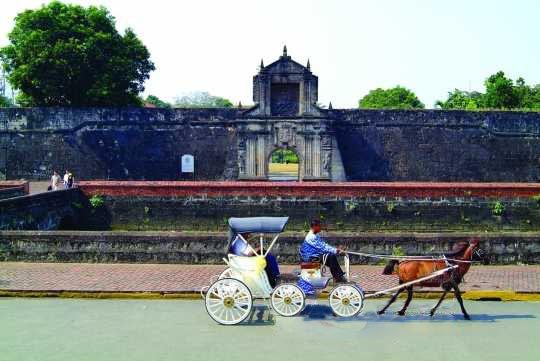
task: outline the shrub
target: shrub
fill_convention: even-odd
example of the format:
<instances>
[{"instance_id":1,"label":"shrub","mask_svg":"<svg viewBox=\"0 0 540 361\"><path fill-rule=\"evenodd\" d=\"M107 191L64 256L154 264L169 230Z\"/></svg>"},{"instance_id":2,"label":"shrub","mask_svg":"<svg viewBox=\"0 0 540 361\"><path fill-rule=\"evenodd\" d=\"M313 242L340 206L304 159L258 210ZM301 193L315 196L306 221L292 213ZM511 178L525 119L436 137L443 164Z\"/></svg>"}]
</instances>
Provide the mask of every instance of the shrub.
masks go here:
<instances>
[{"instance_id":1,"label":"shrub","mask_svg":"<svg viewBox=\"0 0 540 361\"><path fill-rule=\"evenodd\" d=\"M497 201L493 206L492 211L493 215L498 216L502 216L505 210L505 209L504 205L499 201Z\"/></svg>"},{"instance_id":2,"label":"shrub","mask_svg":"<svg viewBox=\"0 0 540 361\"><path fill-rule=\"evenodd\" d=\"M358 204L354 201L345 201L344 206L345 204L345 210L347 213L352 212L358 207Z\"/></svg>"},{"instance_id":3,"label":"shrub","mask_svg":"<svg viewBox=\"0 0 540 361\"><path fill-rule=\"evenodd\" d=\"M102 207L104 205L104 201L102 196L98 195L93 195L89 200L91 207L95 209L98 208Z\"/></svg>"},{"instance_id":4,"label":"shrub","mask_svg":"<svg viewBox=\"0 0 540 361\"><path fill-rule=\"evenodd\" d=\"M406 254L404 250L403 250L401 246L397 245L394 245L392 249L392 255L395 256L405 256Z\"/></svg>"}]
</instances>

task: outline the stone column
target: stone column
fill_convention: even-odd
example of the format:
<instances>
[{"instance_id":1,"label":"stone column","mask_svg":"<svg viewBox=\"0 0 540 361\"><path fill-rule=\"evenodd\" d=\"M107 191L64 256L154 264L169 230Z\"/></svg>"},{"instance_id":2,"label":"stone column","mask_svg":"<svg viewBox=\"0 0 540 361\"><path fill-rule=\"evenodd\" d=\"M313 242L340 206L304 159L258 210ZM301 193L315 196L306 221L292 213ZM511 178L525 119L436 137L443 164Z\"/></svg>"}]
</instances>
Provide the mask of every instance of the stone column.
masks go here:
<instances>
[{"instance_id":1,"label":"stone column","mask_svg":"<svg viewBox=\"0 0 540 361\"><path fill-rule=\"evenodd\" d=\"M265 103L264 107L264 111L267 116L271 116L271 81L265 81L264 88L265 88L264 95Z\"/></svg>"},{"instance_id":2,"label":"stone column","mask_svg":"<svg viewBox=\"0 0 540 361\"><path fill-rule=\"evenodd\" d=\"M299 115L301 115L305 113L306 112L305 101L305 96L306 92L305 85L305 81L301 81L299 85Z\"/></svg>"},{"instance_id":3,"label":"stone column","mask_svg":"<svg viewBox=\"0 0 540 361\"><path fill-rule=\"evenodd\" d=\"M315 177L319 178L321 175L321 146L320 135L316 134L313 138L313 143L311 151L312 163L313 168L312 169L312 175Z\"/></svg>"},{"instance_id":4,"label":"stone column","mask_svg":"<svg viewBox=\"0 0 540 361\"><path fill-rule=\"evenodd\" d=\"M256 165L257 163L256 173L257 177L266 177L266 168L265 145L265 136L263 135L258 135L257 138L257 150Z\"/></svg>"},{"instance_id":5,"label":"stone column","mask_svg":"<svg viewBox=\"0 0 540 361\"><path fill-rule=\"evenodd\" d=\"M256 174L256 161L257 159L256 148L257 142L256 144L256 139L252 137L248 137L246 144L246 149L247 153L246 160L246 175L249 177L254 177Z\"/></svg>"},{"instance_id":6,"label":"stone column","mask_svg":"<svg viewBox=\"0 0 540 361\"><path fill-rule=\"evenodd\" d=\"M304 97L303 101L304 105L304 113L309 113L312 111L311 106L311 102L310 104L311 98L311 82L305 80L303 81L305 90L304 93Z\"/></svg>"},{"instance_id":7,"label":"stone column","mask_svg":"<svg viewBox=\"0 0 540 361\"><path fill-rule=\"evenodd\" d=\"M311 137L305 135L304 140L304 175L307 177L311 177L313 173L312 172L312 141Z\"/></svg>"}]
</instances>

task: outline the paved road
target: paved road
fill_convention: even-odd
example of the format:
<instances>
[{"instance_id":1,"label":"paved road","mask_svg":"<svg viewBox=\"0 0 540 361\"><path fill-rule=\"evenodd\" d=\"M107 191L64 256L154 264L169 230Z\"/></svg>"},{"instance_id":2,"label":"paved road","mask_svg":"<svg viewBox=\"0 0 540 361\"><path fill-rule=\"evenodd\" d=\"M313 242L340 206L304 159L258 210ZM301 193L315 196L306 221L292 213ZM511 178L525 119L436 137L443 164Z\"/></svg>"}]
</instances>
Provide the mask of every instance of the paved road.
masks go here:
<instances>
[{"instance_id":1,"label":"paved road","mask_svg":"<svg viewBox=\"0 0 540 361\"><path fill-rule=\"evenodd\" d=\"M391 315L377 316L375 312L385 300L368 301L359 317L352 319L336 319L325 305L309 305L301 316L293 318L272 317L264 310L260 321L256 315L243 326L220 326L211 321L205 312L202 301L158 300L86 300L2 298L0 302L0 359L4 361L51 360L88 361L112 360L116 361L181 360L373 360L490 360L540 360L538 337L540 333L540 302L467 302L466 306L473 317L473 321L464 321L454 300L444 302L434 320L425 315L433 301L414 300L406 317Z\"/></svg>"},{"instance_id":2,"label":"paved road","mask_svg":"<svg viewBox=\"0 0 540 361\"><path fill-rule=\"evenodd\" d=\"M30 194L33 194L45 192L47 191L47 187L51 184L50 183L49 181L32 181L31 183L30 181L30 186L29 188Z\"/></svg>"}]
</instances>

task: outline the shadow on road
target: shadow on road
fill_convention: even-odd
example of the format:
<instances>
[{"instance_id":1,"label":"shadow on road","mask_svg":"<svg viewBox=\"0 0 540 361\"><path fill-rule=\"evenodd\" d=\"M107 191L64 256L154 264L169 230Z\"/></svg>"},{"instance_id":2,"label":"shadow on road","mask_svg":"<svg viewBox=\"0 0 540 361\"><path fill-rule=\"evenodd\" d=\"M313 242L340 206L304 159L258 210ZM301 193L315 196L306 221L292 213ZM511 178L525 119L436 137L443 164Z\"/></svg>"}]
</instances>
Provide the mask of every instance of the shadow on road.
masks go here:
<instances>
[{"instance_id":1,"label":"shadow on road","mask_svg":"<svg viewBox=\"0 0 540 361\"><path fill-rule=\"evenodd\" d=\"M405 316L399 316L393 312L389 312L383 315L379 315L374 311L362 311L358 316L348 318L338 317L334 315L330 307L325 305L307 305L305 309L295 318L301 318L305 321L316 321L325 320L339 322L432 322L465 321L461 313L449 313L442 310L433 317L429 317L429 308L422 310L409 310ZM251 314L246 321L242 322L241 325L248 326L273 326L276 322L275 318L280 316L275 316L270 308L265 305L255 305ZM509 319L535 319L537 316L530 314L471 314L472 322L494 322Z\"/></svg>"},{"instance_id":2,"label":"shadow on road","mask_svg":"<svg viewBox=\"0 0 540 361\"><path fill-rule=\"evenodd\" d=\"M271 326L275 324L275 317L271 310L268 306L264 305L254 305L253 310L251 314L246 321L242 322L241 325L246 326Z\"/></svg>"},{"instance_id":3,"label":"shadow on road","mask_svg":"<svg viewBox=\"0 0 540 361\"><path fill-rule=\"evenodd\" d=\"M348 318L336 317L329 306L323 305L308 305L301 313L299 317L303 317L304 321L323 320L330 320L338 322L409 322L427 321L432 322L458 321L460 320L465 321L461 313L450 314L442 310L433 317L430 317L428 307L425 311L421 310L412 310L404 316L399 316L394 313L390 312L383 315L379 315L374 311L362 311L358 316ZM472 321L477 322L494 322L506 319L535 319L536 315L526 314L471 314Z\"/></svg>"}]
</instances>

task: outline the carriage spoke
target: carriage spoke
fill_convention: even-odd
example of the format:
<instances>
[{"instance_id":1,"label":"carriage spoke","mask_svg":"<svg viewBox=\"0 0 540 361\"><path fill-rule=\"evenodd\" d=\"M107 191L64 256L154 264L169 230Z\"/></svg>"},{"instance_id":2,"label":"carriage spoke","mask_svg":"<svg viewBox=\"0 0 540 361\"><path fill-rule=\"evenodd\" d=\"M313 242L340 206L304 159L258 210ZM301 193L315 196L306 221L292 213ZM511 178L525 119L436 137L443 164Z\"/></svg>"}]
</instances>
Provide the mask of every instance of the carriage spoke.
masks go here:
<instances>
[{"instance_id":1,"label":"carriage spoke","mask_svg":"<svg viewBox=\"0 0 540 361\"><path fill-rule=\"evenodd\" d=\"M280 306L284 304L284 303L283 299L277 299L277 297L274 301L275 304Z\"/></svg>"},{"instance_id":2,"label":"carriage spoke","mask_svg":"<svg viewBox=\"0 0 540 361\"><path fill-rule=\"evenodd\" d=\"M223 302L219 301L215 301L211 302L208 303L208 307L214 310L218 308L223 307Z\"/></svg>"},{"instance_id":3,"label":"carriage spoke","mask_svg":"<svg viewBox=\"0 0 540 361\"><path fill-rule=\"evenodd\" d=\"M331 293L329 299L330 306L334 312L337 316L346 317L352 316L358 313L361 309L363 304L363 300L360 291L354 287L349 285L343 285L335 288Z\"/></svg>"},{"instance_id":4,"label":"carriage spoke","mask_svg":"<svg viewBox=\"0 0 540 361\"><path fill-rule=\"evenodd\" d=\"M282 316L293 316L299 313L302 309L304 305L305 301L304 296L302 291L299 287L294 284L282 284L276 288L273 292L271 296L271 301L272 307L276 312Z\"/></svg>"},{"instance_id":5,"label":"carriage spoke","mask_svg":"<svg viewBox=\"0 0 540 361\"><path fill-rule=\"evenodd\" d=\"M235 279L223 278L215 282L210 286L206 296L205 301L207 311L212 318L219 323L224 324L236 324L244 320L250 313L252 306L252 300L250 291L245 284L240 281Z\"/></svg>"}]
</instances>

